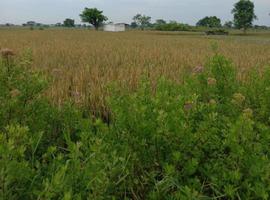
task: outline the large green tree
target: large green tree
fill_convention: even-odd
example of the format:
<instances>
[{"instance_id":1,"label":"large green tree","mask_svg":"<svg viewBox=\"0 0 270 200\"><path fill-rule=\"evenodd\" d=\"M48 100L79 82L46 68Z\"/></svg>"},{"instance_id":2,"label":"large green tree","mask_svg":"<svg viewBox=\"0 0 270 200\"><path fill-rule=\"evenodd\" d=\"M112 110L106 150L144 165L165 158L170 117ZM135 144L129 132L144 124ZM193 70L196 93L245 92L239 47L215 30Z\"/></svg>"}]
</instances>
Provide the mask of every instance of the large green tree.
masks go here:
<instances>
[{"instance_id":1,"label":"large green tree","mask_svg":"<svg viewBox=\"0 0 270 200\"><path fill-rule=\"evenodd\" d=\"M150 26L151 17L149 16L138 14L137 15L133 17L133 21L143 30L148 26Z\"/></svg>"},{"instance_id":2,"label":"large green tree","mask_svg":"<svg viewBox=\"0 0 270 200\"><path fill-rule=\"evenodd\" d=\"M241 0L235 4L233 9L232 12L234 16L234 24L236 28L241 29L243 29L245 33L247 29L251 27L254 20L257 19L256 14L255 16L254 7L255 9L254 3L249 0Z\"/></svg>"},{"instance_id":3,"label":"large green tree","mask_svg":"<svg viewBox=\"0 0 270 200\"><path fill-rule=\"evenodd\" d=\"M64 20L63 25L66 27L74 27L75 25L75 20L68 18Z\"/></svg>"},{"instance_id":4,"label":"large green tree","mask_svg":"<svg viewBox=\"0 0 270 200\"><path fill-rule=\"evenodd\" d=\"M209 16L211 17L206 16L208 17L205 17L197 22L197 26L200 26L212 28L221 27L221 21L218 17L214 16Z\"/></svg>"},{"instance_id":5,"label":"large green tree","mask_svg":"<svg viewBox=\"0 0 270 200\"><path fill-rule=\"evenodd\" d=\"M80 16L82 20L82 22L84 22L92 24L95 28L97 31L100 26L101 26L104 21L107 21L108 18L107 17L103 15L103 11L101 11L96 8L85 8L81 15Z\"/></svg>"}]
</instances>

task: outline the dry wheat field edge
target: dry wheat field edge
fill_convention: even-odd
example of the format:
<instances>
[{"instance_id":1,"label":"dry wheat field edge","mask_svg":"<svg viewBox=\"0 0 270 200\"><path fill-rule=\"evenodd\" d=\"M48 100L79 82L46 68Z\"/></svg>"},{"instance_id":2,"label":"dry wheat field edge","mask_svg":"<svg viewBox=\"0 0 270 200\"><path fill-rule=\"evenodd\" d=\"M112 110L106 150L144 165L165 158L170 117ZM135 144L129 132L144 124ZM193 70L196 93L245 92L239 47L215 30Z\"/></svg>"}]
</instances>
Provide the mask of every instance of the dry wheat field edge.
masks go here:
<instances>
[{"instance_id":1,"label":"dry wheat field edge","mask_svg":"<svg viewBox=\"0 0 270 200\"><path fill-rule=\"evenodd\" d=\"M196 66L203 65L209 57L214 54L213 46L217 47L216 51L231 59L240 72L238 78L244 78L245 72L252 68L261 68L270 64L270 32L250 33L245 36L234 34L227 36L208 36L199 33L185 32L180 33L149 31L131 31L120 33L97 32L86 30L44 30L40 31L22 30L8 30L0 30L0 48L8 48L12 49L19 55L26 51L31 51L33 58L32 69L40 71L51 81L47 94L54 103L59 105L67 100L71 100L81 106L88 107L91 112L107 112L106 98L109 94L108 85L116 82L119 86L132 90L136 89L137 85L143 74L147 74L154 83L159 77L163 76L177 82L181 81L181 77L191 70Z\"/></svg>"}]
</instances>

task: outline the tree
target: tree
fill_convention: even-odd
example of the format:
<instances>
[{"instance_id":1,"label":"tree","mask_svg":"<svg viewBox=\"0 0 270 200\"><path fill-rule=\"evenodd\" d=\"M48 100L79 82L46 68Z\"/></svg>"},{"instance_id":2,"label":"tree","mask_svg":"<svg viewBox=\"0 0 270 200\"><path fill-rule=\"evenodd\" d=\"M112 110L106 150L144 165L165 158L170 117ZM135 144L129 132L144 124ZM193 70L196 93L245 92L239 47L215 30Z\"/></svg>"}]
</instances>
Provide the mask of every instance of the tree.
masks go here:
<instances>
[{"instance_id":1,"label":"tree","mask_svg":"<svg viewBox=\"0 0 270 200\"><path fill-rule=\"evenodd\" d=\"M59 22L57 23L53 26L60 27L63 25Z\"/></svg>"},{"instance_id":2,"label":"tree","mask_svg":"<svg viewBox=\"0 0 270 200\"><path fill-rule=\"evenodd\" d=\"M254 3L249 0L240 0L239 2L234 5L234 10L233 8L232 13L234 16L234 24L236 28L241 29L243 29L245 33L247 29L251 27L254 20L257 19L257 18L254 12Z\"/></svg>"},{"instance_id":3,"label":"tree","mask_svg":"<svg viewBox=\"0 0 270 200\"><path fill-rule=\"evenodd\" d=\"M212 28L221 27L221 21L218 17L214 16L210 16L209 18L208 16L202 19L197 22L197 26L200 26Z\"/></svg>"},{"instance_id":4,"label":"tree","mask_svg":"<svg viewBox=\"0 0 270 200\"><path fill-rule=\"evenodd\" d=\"M233 28L233 22L232 21L228 21L224 23L224 27L227 28Z\"/></svg>"},{"instance_id":5,"label":"tree","mask_svg":"<svg viewBox=\"0 0 270 200\"><path fill-rule=\"evenodd\" d=\"M139 26L140 26L140 27L143 31L145 28L146 27L150 25L151 17L149 16L138 14L137 15L133 17L134 22Z\"/></svg>"},{"instance_id":6,"label":"tree","mask_svg":"<svg viewBox=\"0 0 270 200\"><path fill-rule=\"evenodd\" d=\"M161 19L157 19L156 21L156 25L163 25L167 23L165 20Z\"/></svg>"},{"instance_id":7,"label":"tree","mask_svg":"<svg viewBox=\"0 0 270 200\"><path fill-rule=\"evenodd\" d=\"M106 22L108 18L107 17L103 15L103 11L101 11L96 8L85 8L81 15L80 16L82 20L82 22L84 22L92 24L95 27L96 31L105 20Z\"/></svg>"},{"instance_id":8,"label":"tree","mask_svg":"<svg viewBox=\"0 0 270 200\"><path fill-rule=\"evenodd\" d=\"M130 26L132 27L130 28L134 28L134 29L138 27L138 26L136 22L132 22Z\"/></svg>"},{"instance_id":9,"label":"tree","mask_svg":"<svg viewBox=\"0 0 270 200\"><path fill-rule=\"evenodd\" d=\"M63 25L66 27L74 27L75 25L75 20L68 18L64 20Z\"/></svg>"}]
</instances>

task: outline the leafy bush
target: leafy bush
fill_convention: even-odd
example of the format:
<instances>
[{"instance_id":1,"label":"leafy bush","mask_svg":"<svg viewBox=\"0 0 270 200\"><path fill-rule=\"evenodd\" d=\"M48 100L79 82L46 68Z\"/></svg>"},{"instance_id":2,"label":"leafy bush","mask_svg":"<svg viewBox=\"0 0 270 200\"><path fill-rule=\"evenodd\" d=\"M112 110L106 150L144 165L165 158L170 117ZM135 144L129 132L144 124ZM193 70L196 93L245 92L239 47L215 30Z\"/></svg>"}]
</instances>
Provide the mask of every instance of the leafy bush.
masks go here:
<instances>
[{"instance_id":1,"label":"leafy bush","mask_svg":"<svg viewBox=\"0 0 270 200\"><path fill-rule=\"evenodd\" d=\"M31 64L31 51L18 61L2 58L0 66L0 172L0 199L269 199L270 188L269 155L270 129L269 130L270 69L266 68L262 76L258 76L256 71L251 71L245 80L237 80L237 71L230 61L219 55L215 55L204 67L198 66L191 73L186 75L181 85L161 78L154 89L147 78L143 79L138 90L132 93L114 88L112 97L108 100L112 113L112 119L108 125L97 119L84 117L81 111L68 103L60 108L55 107L45 97L47 83L41 75L28 70L27 66Z\"/></svg>"},{"instance_id":2,"label":"leafy bush","mask_svg":"<svg viewBox=\"0 0 270 200\"><path fill-rule=\"evenodd\" d=\"M209 30L205 32L207 35L229 35L229 32L223 29L216 29L214 30Z\"/></svg>"},{"instance_id":3,"label":"leafy bush","mask_svg":"<svg viewBox=\"0 0 270 200\"><path fill-rule=\"evenodd\" d=\"M133 153L133 161L131 165L134 170L131 179L140 183L132 182L131 188L140 188L139 198L162 199L198 199L203 198L240 199L269 199L269 157L267 147L269 140L269 127L267 121L257 121L248 92L256 87L239 82L236 78L236 71L230 62L218 55L211 59L204 71L187 78L184 84L179 86L164 80L160 81L156 91L151 95L150 86L145 82L136 94L123 96L117 95L114 100L112 106L115 113L115 120L112 124L123 133L118 134L118 142L126 145L125 152ZM264 93L258 96L265 100Z\"/></svg>"},{"instance_id":4,"label":"leafy bush","mask_svg":"<svg viewBox=\"0 0 270 200\"><path fill-rule=\"evenodd\" d=\"M161 31L189 31L190 29L189 25L185 24L181 24L176 22L171 22L169 23L168 23L156 25L155 29Z\"/></svg>"}]
</instances>

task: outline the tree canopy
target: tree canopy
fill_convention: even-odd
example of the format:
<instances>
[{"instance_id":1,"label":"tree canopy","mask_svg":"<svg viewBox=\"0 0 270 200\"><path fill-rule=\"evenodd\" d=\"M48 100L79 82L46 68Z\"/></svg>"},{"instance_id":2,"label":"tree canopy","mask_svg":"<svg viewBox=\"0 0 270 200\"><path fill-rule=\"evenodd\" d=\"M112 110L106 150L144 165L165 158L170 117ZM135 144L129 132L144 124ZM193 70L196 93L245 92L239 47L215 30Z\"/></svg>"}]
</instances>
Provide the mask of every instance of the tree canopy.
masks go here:
<instances>
[{"instance_id":1,"label":"tree canopy","mask_svg":"<svg viewBox=\"0 0 270 200\"><path fill-rule=\"evenodd\" d=\"M197 26L200 26L212 28L221 27L221 21L218 17L214 16L210 16L209 18L208 16L202 19L197 22Z\"/></svg>"},{"instance_id":2,"label":"tree canopy","mask_svg":"<svg viewBox=\"0 0 270 200\"><path fill-rule=\"evenodd\" d=\"M161 19L157 19L155 24L158 25L163 25L167 23L165 20Z\"/></svg>"},{"instance_id":3,"label":"tree canopy","mask_svg":"<svg viewBox=\"0 0 270 200\"><path fill-rule=\"evenodd\" d=\"M138 26L136 22L133 22L130 24L131 28L137 28Z\"/></svg>"},{"instance_id":4,"label":"tree canopy","mask_svg":"<svg viewBox=\"0 0 270 200\"><path fill-rule=\"evenodd\" d=\"M84 22L92 24L95 27L96 31L105 20L106 22L108 18L107 17L103 15L103 11L98 10L97 8L85 8L81 15L80 16L82 20L82 22Z\"/></svg>"},{"instance_id":5,"label":"tree canopy","mask_svg":"<svg viewBox=\"0 0 270 200\"><path fill-rule=\"evenodd\" d=\"M150 25L151 17L149 16L138 14L137 15L133 17L134 22L143 30L146 29L144 28Z\"/></svg>"},{"instance_id":6,"label":"tree canopy","mask_svg":"<svg viewBox=\"0 0 270 200\"><path fill-rule=\"evenodd\" d=\"M233 28L233 22L231 21L227 21L224 23L224 27L227 28Z\"/></svg>"},{"instance_id":7,"label":"tree canopy","mask_svg":"<svg viewBox=\"0 0 270 200\"><path fill-rule=\"evenodd\" d=\"M64 20L63 25L66 27L74 27L75 25L75 20L68 18Z\"/></svg>"},{"instance_id":8,"label":"tree canopy","mask_svg":"<svg viewBox=\"0 0 270 200\"><path fill-rule=\"evenodd\" d=\"M253 26L252 25L253 21L257 18L255 14L254 9L255 8L254 3L249 0L241 0L235 4L233 9L232 12L234 16L234 24L236 28L240 29L244 29L244 31Z\"/></svg>"}]
</instances>

